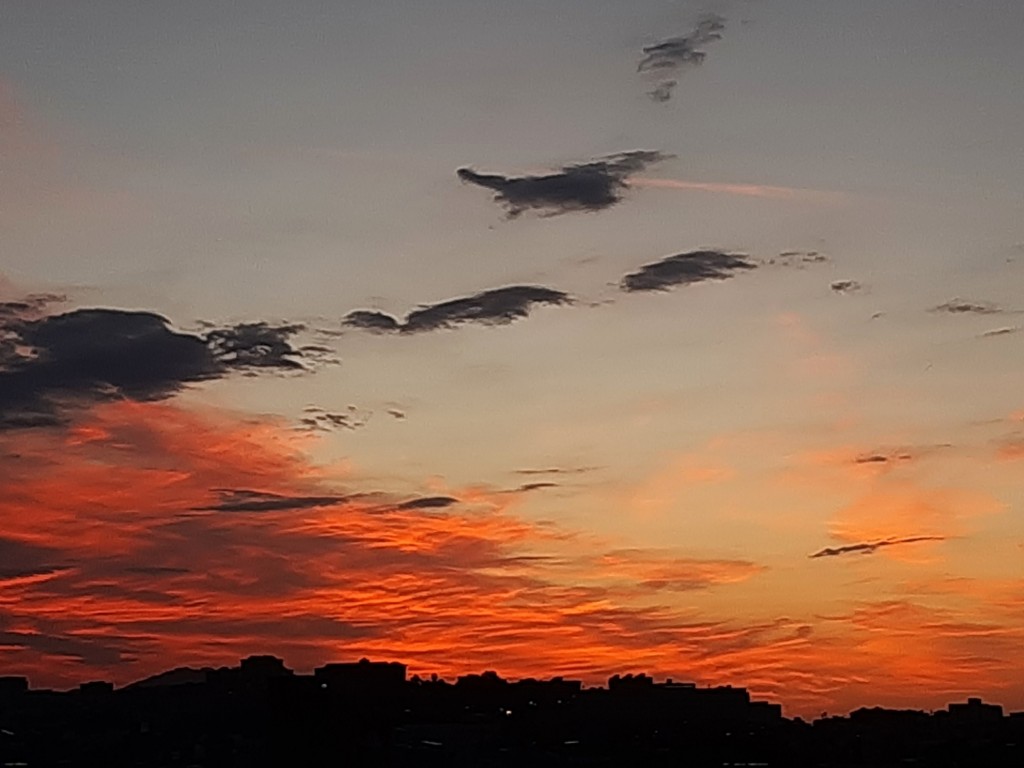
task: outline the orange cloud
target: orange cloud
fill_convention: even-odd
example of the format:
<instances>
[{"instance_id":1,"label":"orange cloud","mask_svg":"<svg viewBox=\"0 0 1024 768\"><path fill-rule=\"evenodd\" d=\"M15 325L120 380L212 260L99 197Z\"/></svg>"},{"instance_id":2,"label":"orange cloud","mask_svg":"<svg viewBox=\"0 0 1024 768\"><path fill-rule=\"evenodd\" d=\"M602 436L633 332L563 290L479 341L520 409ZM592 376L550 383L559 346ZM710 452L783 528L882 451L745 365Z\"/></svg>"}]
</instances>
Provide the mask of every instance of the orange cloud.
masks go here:
<instances>
[{"instance_id":1,"label":"orange cloud","mask_svg":"<svg viewBox=\"0 0 1024 768\"><path fill-rule=\"evenodd\" d=\"M364 656L405 660L413 673L453 675L491 667L511 676L564 674L598 683L615 672L638 671L707 683L734 684L786 703L793 714L899 700L906 673L917 703L966 689L972 679L988 685L1020 658L1011 613L1024 591L1008 588L976 610L937 606L858 605L836 617L774 616L767 596L759 615L721 615L692 607L698 592L755 589L774 573L755 561L682 557L669 549L612 548L584 534L526 520L515 513L521 496L479 486L452 489L435 479L418 505L350 474L340 477L308 460L311 437L267 419L246 419L216 411L189 411L168 403L114 403L95 408L70 428L0 432L0 664L12 673L30 673L36 685L66 685L94 676L122 683L179 664L218 665L254 652L276 653L301 670L332 660ZM858 534L881 526L868 509L879 499L888 511L930 519L943 530L985 506L973 498L895 488L852 505L841 533Z\"/></svg>"},{"instance_id":2,"label":"orange cloud","mask_svg":"<svg viewBox=\"0 0 1024 768\"><path fill-rule=\"evenodd\" d=\"M1024 438L1016 438L1002 441L999 446L998 451L998 455L1001 459L1008 460L1017 460L1024 459Z\"/></svg>"},{"instance_id":3,"label":"orange cloud","mask_svg":"<svg viewBox=\"0 0 1024 768\"><path fill-rule=\"evenodd\" d=\"M190 412L170 404L119 402L98 407L68 430L23 430L0 434L0 520L4 533L0 545L21 557L21 570L0 581L0 656L7 667L30 671L44 683L72 682L86 675L112 676L121 681L176 663L222 663L255 650L278 652L300 666L352 654L399 657L420 671L460 672L481 666L498 666L510 673L603 675L640 660L679 672L708 652L708 644L744 632L752 646L771 632L704 621L691 613L650 604L650 595L740 582L760 572L755 563L673 558L671 552L618 551L604 554L572 533L520 519L510 511L518 496L482 488L432 489L449 495L419 506L384 490L346 487L354 479L330 477L304 457L310 438L266 420L241 420L214 411Z\"/></svg>"},{"instance_id":4,"label":"orange cloud","mask_svg":"<svg viewBox=\"0 0 1024 768\"><path fill-rule=\"evenodd\" d=\"M998 501L983 493L951 488L923 488L909 482L892 480L880 483L838 512L830 527L830 535L843 542L877 541L920 536L950 537L966 534L968 521L974 518L999 512L1003 508ZM886 552L894 554L903 550L895 548Z\"/></svg>"}]
</instances>

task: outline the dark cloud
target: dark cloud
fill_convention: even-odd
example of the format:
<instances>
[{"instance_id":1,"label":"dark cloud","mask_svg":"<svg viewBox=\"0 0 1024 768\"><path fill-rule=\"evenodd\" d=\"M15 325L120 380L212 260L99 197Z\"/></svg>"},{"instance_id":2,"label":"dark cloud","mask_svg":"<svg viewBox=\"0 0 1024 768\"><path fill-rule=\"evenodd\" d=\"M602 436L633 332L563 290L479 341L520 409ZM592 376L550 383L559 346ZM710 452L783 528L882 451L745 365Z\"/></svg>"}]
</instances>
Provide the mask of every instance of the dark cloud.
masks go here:
<instances>
[{"instance_id":1,"label":"dark cloud","mask_svg":"<svg viewBox=\"0 0 1024 768\"><path fill-rule=\"evenodd\" d=\"M530 491L546 489L558 487L558 483L546 481L540 482L533 482L520 485L516 490L519 492L528 492Z\"/></svg>"},{"instance_id":2,"label":"dark cloud","mask_svg":"<svg viewBox=\"0 0 1024 768\"><path fill-rule=\"evenodd\" d=\"M648 96L654 101L658 103L664 103L669 101L672 97L673 92L677 84L677 80L669 80L661 83L648 92Z\"/></svg>"},{"instance_id":3,"label":"dark cloud","mask_svg":"<svg viewBox=\"0 0 1024 768\"><path fill-rule=\"evenodd\" d=\"M886 463L891 460L889 456L878 454L871 454L869 455L865 455L859 456L855 459L855 463L859 464L880 463Z\"/></svg>"},{"instance_id":4,"label":"dark cloud","mask_svg":"<svg viewBox=\"0 0 1024 768\"><path fill-rule=\"evenodd\" d=\"M36 567L22 568L7 566L0 566L0 583L10 580L17 580L29 578L56 575L71 570L70 566L61 566L55 565L51 566L44 565Z\"/></svg>"},{"instance_id":5,"label":"dark cloud","mask_svg":"<svg viewBox=\"0 0 1024 768\"><path fill-rule=\"evenodd\" d=\"M943 541L946 537L936 536L916 536L853 544L830 548L825 548L809 556L811 558L832 557L855 553L869 555L874 553L879 549L898 545L929 541Z\"/></svg>"},{"instance_id":6,"label":"dark cloud","mask_svg":"<svg viewBox=\"0 0 1024 768\"><path fill-rule=\"evenodd\" d=\"M638 271L624 276L619 287L626 292L653 291L665 291L679 285L684 285L711 280L723 280L731 277L739 271L755 269L756 265L744 254L731 254L716 250L699 250L667 257L657 262L642 266Z\"/></svg>"},{"instance_id":7,"label":"dark cloud","mask_svg":"<svg viewBox=\"0 0 1024 768\"><path fill-rule=\"evenodd\" d=\"M245 489L215 489L220 498L219 502L209 506L196 508L200 511L239 512L269 512L298 510L337 505L345 503L354 497L348 496L329 495L317 496L283 495Z\"/></svg>"},{"instance_id":8,"label":"dark cloud","mask_svg":"<svg viewBox=\"0 0 1024 768\"><path fill-rule=\"evenodd\" d=\"M799 269L803 269L810 265L825 263L830 260L828 256L817 251L808 251L791 250L780 252L777 257L771 257L762 262L766 265L775 266L790 267Z\"/></svg>"},{"instance_id":9,"label":"dark cloud","mask_svg":"<svg viewBox=\"0 0 1024 768\"><path fill-rule=\"evenodd\" d=\"M659 43L642 48L645 55L638 64L638 72L674 70L684 66L701 64L707 55L698 48L708 43L720 40L725 29L725 19L717 15L708 15L701 19L695 29L686 35L669 38Z\"/></svg>"},{"instance_id":10,"label":"dark cloud","mask_svg":"<svg viewBox=\"0 0 1024 768\"><path fill-rule=\"evenodd\" d=\"M8 302L0 315L0 427L31 427L58 424L67 408L123 398L146 402L168 398L193 383L224 377L236 372L277 371L284 372L304 369L302 352L292 347L288 339L303 326L250 323L207 330L203 335L172 330L167 319L153 312L100 308L79 309L64 313L38 316L50 297L37 297L36 301Z\"/></svg>"},{"instance_id":11,"label":"dark cloud","mask_svg":"<svg viewBox=\"0 0 1024 768\"><path fill-rule=\"evenodd\" d=\"M237 325L208 331L204 339L217 360L227 368L246 371L266 369L303 370L302 352L292 346L289 339L297 333L306 329L302 324L269 325L263 321Z\"/></svg>"},{"instance_id":12,"label":"dark cloud","mask_svg":"<svg viewBox=\"0 0 1024 768\"><path fill-rule=\"evenodd\" d=\"M435 509L448 507L458 503L458 499L446 496L434 496L432 497L422 497L404 502L397 505L397 509L402 510Z\"/></svg>"},{"instance_id":13,"label":"dark cloud","mask_svg":"<svg viewBox=\"0 0 1024 768\"><path fill-rule=\"evenodd\" d=\"M402 324L395 318L383 312L366 310L356 310L347 314L344 320L345 324L352 327L375 332L394 332L402 329Z\"/></svg>"},{"instance_id":14,"label":"dark cloud","mask_svg":"<svg viewBox=\"0 0 1024 768\"><path fill-rule=\"evenodd\" d=\"M1002 308L992 303L967 301L959 299L953 299L942 304L933 307L930 311L938 313L959 314L974 314L985 315L998 314L1002 312Z\"/></svg>"},{"instance_id":15,"label":"dark cloud","mask_svg":"<svg viewBox=\"0 0 1024 768\"><path fill-rule=\"evenodd\" d=\"M506 324L528 315L535 304L559 305L571 303L572 299L563 292L539 286L509 286L479 293L468 297L456 299L422 307L409 313L403 322L383 313L360 310L349 313L343 321L346 325L376 332L393 332L412 333L436 330L466 323L479 323L487 325Z\"/></svg>"},{"instance_id":16,"label":"dark cloud","mask_svg":"<svg viewBox=\"0 0 1024 768\"><path fill-rule=\"evenodd\" d=\"M1021 331L1021 327L1012 326L1008 326L990 330L981 334L981 338L990 338L1008 335L1017 333Z\"/></svg>"},{"instance_id":17,"label":"dark cloud","mask_svg":"<svg viewBox=\"0 0 1024 768\"><path fill-rule=\"evenodd\" d=\"M451 300L413 311L407 317L402 330L413 332L434 330L466 322L478 322L488 324L503 324L527 316L535 304L561 305L570 302L569 296L561 291L535 286L510 286L480 293L470 297Z\"/></svg>"},{"instance_id":18,"label":"dark cloud","mask_svg":"<svg viewBox=\"0 0 1024 768\"><path fill-rule=\"evenodd\" d=\"M111 665L131 658L131 651L126 647L96 640L38 632L18 631L0 631L0 648L32 650L44 655L77 659L86 663L98 665Z\"/></svg>"},{"instance_id":19,"label":"dark cloud","mask_svg":"<svg viewBox=\"0 0 1024 768\"><path fill-rule=\"evenodd\" d=\"M537 468L531 468L515 470L516 474L531 476L542 475L570 475L588 473L599 469L601 467L587 466L581 467L559 467Z\"/></svg>"},{"instance_id":20,"label":"dark cloud","mask_svg":"<svg viewBox=\"0 0 1024 768\"><path fill-rule=\"evenodd\" d=\"M922 459L953 447L952 443L937 443L933 444L922 444L884 448L879 448L856 455L852 462L859 465L893 465Z\"/></svg>"},{"instance_id":21,"label":"dark cloud","mask_svg":"<svg viewBox=\"0 0 1024 768\"><path fill-rule=\"evenodd\" d=\"M17 300L0 302L0 324L6 320L20 320L35 317L42 316L50 305L66 301L66 296L62 295L45 293L46 294L31 294Z\"/></svg>"},{"instance_id":22,"label":"dark cloud","mask_svg":"<svg viewBox=\"0 0 1024 768\"><path fill-rule=\"evenodd\" d=\"M0 564L6 567L17 568L26 568L51 567L43 564L51 563L57 555L56 551L47 547L15 539L0 536Z\"/></svg>"},{"instance_id":23,"label":"dark cloud","mask_svg":"<svg viewBox=\"0 0 1024 768\"><path fill-rule=\"evenodd\" d=\"M868 464L877 463L875 464L889 463L897 461L909 461L914 457L908 452L897 452L884 454L880 453L863 454L856 457L854 461L858 464Z\"/></svg>"},{"instance_id":24,"label":"dark cloud","mask_svg":"<svg viewBox=\"0 0 1024 768\"><path fill-rule=\"evenodd\" d=\"M643 48L643 57L638 64L637 71L651 77L661 78L684 69L702 64L707 55L703 48L706 44L722 39L726 19L714 14L703 17L692 31L685 35L669 38L657 43ZM676 81L672 79L663 79L648 95L660 104L669 101Z\"/></svg>"},{"instance_id":25,"label":"dark cloud","mask_svg":"<svg viewBox=\"0 0 1024 768\"><path fill-rule=\"evenodd\" d=\"M299 355L303 360L315 365L339 365L340 361L337 357L335 352L332 348L318 344L302 345L298 350Z\"/></svg>"},{"instance_id":26,"label":"dark cloud","mask_svg":"<svg viewBox=\"0 0 1024 768\"><path fill-rule=\"evenodd\" d=\"M372 416L372 412L366 411L360 411L355 405L349 405L344 412L330 412L318 407L312 406L305 409L306 415L300 421L304 428L312 431L329 432L339 429L356 430L366 425Z\"/></svg>"},{"instance_id":27,"label":"dark cloud","mask_svg":"<svg viewBox=\"0 0 1024 768\"><path fill-rule=\"evenodd\" d=\"M853 280L838 280L830 283L830 289L834 292L841 294L851 294L860 292L863 290L863 286L860 282Z\"/></svg>"},{"instance_id":28,"label":"dark cloud","mask_svg":"<svg viewBox=\"0 0 1024 768\"><path fill-rule=\"evenodd\" d=\"M461 168L456 173L462 181L495 191L494 199L507 209L509 218L515 218L528 209L536 209L550 216L577 211L601 211L620 202L628 177L670 157L660 152L648 150L634 150L604 157L587 163L565 166L558 172L542 175L531 175L516 177L479 173L471 168Z\"/></svg>"},{"instance_id":29,"label":"dark cloud","mask_svg":"<svg viewBox=\"0 0 1024 768\"><path fill-rule=\"evenodd\" d=\"M55 574L68 570L69 566L60 564L61 557L58 552L50 548L0 536L0 581Z\"/></svg>"}]
</instances>

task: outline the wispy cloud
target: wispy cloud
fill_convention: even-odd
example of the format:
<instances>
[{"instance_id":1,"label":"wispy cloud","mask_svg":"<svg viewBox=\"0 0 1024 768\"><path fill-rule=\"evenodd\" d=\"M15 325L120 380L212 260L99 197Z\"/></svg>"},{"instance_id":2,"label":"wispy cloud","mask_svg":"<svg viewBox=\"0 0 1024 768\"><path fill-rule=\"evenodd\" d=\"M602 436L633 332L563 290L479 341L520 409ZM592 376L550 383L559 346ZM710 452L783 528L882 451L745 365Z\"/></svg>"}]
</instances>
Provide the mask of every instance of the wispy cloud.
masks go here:
<instances>
[{"instance_id":1,"label":"wispy cloud","mask_svg":"<svg viewBox=\"0 0 1024 768\"><path fill-rule=\"evenodd\" d=\"M540 481L536 482L524 483L514 490L518 492L527 492L552 488L559 487L558 483L547 481Z\"/></svg>"},{"instance_id":2,"label":"wispy cloud","mask_svg":"<svg viewBox=\"0 0 1024 768\"><path fill-rule=\"evenodd\" d=\"M354 405L350 405L343 411L335 412L326 410L317 406L309 406L304 409L304 414L300 421L302 427L311 431L322 432L329 432L341 429L352 431L366 426L372 416L372 411L363 411Z\"/></svg>"},{"instance_id":3,"label":"wispy cloud","mask_svg":"<svg viewBox=\"0 0 1024 768\"><path fill-rule=\"evenodd\" d=\"M587 473L597 471L601 467L587 466L580 467L557 467L535 468L529 468L514 470L518 474L530 476L541 475L573 475Z\"/></svg>"},{"instance_id":4,"label":"wispy cloud","mask_svg":"<svg viewBox=\"0 0 1024 768\"><path fill-rule=\"evenodd\" d=\"M709 43L720 40L725 29L725 18L710 13L702 18L693 30L684 35L669 38L643 48L643 56L636 67L638 72L658 79L656 86L647 94L656 102L663 103L670 100L677 81L669 77L686 68L698 66L703 63L707 55L703 48Z\"/></svg>"},{"instance_id":5,"label":"wispy cloud","mask_svg":"<svg viewBox=\"0 0 1024 768\"><path fill-rule=\"evenodd\" d=\"M409 500L398 504L396 509L406 510L442 509L453 505L459 503L458 499L448 496L429 496Z\"/></svg>"},{"instance_id":6,"label":"wispy cloud","mask_svg":"<svg viewBox=\"0 0 1024 768\"><path fill-rule=\"evenodd\" d=\"M626 275L620 282L620 289L628 292L665 291L677 286L697 283L706 281L725 280L740 272L755 269L757 265L744 254L733 254L716 250L700 250L670 256L658 261L644 265L638 271Z\"/></svg>"},{"instance_id":7,"label":"wispy cloud","mask_svg":"<svg viewBox=\"0 0 1024 768\"><path fill-rule=\"evenodd\" d=\"M870 542L865 542L822 549L810 555L809 558L833 557L848 554L874 554L878 549L927 541L943 541L946 537L938 536L915 536Z\"/></svg>"},{"instance_id":8,"label":"wispy cloud","mask_svg":"<svg viewBox=\"0 0 1024 768\"><path fill-rule=\"evenodd\" d=\"M550 216L580 211L596 212L609 208L620 202L630 177L670 157L660 152L648 150L634 150L600 158L586 163L564 166L559 171L543 175L510 176L480 173L470 168L460 168L456 173L462 181L494 191L494 200L505 207L509 218L514 218L531 209L540 211L544 215Z\"/></svg>"},{"instance_id":9,"label":"wispy cloud","mask_svg":"<svg viewBox=\"0 0 1024 768\"><path fill-rule=\"evenodd\" d=\"M859 281L846 279L847 280L838 280L830 282L830 289L834 292L840 294L853 294L862 292L865 288Z\"/></svg>"},{"instance_id":10,"label":"wispy cloud","mask_svg":"<svg viewBox=\"0 0 1024 768\"><path fill-rule=\"evenodd\" d=\"M998 314L1004 311L1002 308L995 304L988 302L969 301L957 298L955 298L931 308L931 312L938 313L955 314L965 314L988 315Z\"/></svg>"},{"instance_id":11,"label":"wispy cloud","mask_svg":"<svg viewBox=\"0 0 1024 768\"><path fill-rule=\"evenodd\" d=\"M1020 332L1022 329L1018 326L1008 326L994 329L985 332L980 335L981 338L991 338L1010 335Z\"/></svg>"},{"instance_id":12,"label":"wispy cloud","mask_svg":"<svg viewBox=\"0 0 1024 768\"><path fill-rule=\"evenodd\" d=\"M351 497L331 495L314 496L288 495L245 489L214 489L221 498L216 504L195 508L200 511L239 512L270 512L299 510L338 505L350 501Z\"/></svg>"},{"instance_id":13,"label":"wispy cloud","mask_svg":"<svg viewBox=\"0 0 1024 768\"><path fill-rule=\"evenodd\" d=\"M527 316L535 305L562 305L571 303L571 297L564 292L540 286L509 286L501 288L488 290L467 297L454 299L420 308L411 312L402 321L383 312L368 310L356 310L345 316L344 324L351 327L381 333L396 332L413 333L437 330L468 323L477 323L487 325L502 325Z\"/></svg>"}]
</instances>

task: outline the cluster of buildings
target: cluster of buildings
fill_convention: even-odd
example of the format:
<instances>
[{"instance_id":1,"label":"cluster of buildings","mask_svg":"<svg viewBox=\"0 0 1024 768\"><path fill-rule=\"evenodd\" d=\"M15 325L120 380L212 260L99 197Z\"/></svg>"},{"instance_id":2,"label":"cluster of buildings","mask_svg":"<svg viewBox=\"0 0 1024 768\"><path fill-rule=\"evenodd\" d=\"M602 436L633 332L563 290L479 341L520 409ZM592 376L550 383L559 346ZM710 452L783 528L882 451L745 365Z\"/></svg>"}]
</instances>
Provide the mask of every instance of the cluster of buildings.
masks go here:
<instances>
[{"instance_id":1,"label":"cluster of buildings","mask_svg":"<svg viewBox=\"0 0 1024 768\"><path fill-rule=\"evenodd\" d=\"M24 677L0 677L0 766L150 766L171 767L294 765L492 766L635 765L752 766L1024 765L1024 713L1005 716L1001 708L972 698L935 713L873 708L808 723L784 718L779 704L752 700L747 690L736 687L705 687L669 680L658 682L644 674L614 675L604 687L584 687L580 681L563 679L507 681L493 672L465 675L452 682L408 676L404 664L367 661L327 664L306 675L296 674L275 656L250 656L235 667L172 670L118 689L106 682L87 682L68 692L32 690Z\"/></svg>"}]
</instances>

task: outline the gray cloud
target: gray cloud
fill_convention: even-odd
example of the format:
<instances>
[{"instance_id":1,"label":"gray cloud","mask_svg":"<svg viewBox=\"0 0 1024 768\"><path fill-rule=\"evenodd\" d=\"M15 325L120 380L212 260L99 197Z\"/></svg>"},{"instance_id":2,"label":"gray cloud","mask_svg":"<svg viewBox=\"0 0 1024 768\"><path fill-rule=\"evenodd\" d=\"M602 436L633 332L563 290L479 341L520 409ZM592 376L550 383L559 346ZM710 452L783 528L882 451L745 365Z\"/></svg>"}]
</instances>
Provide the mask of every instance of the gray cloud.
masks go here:
<instances>
[{"instance_id":1,"label":"gray cloud","mask_svg":"<svg viewBox=\"0 0 1024 768\"><path fill-rule=\"evenodd\" d=\"M455 299L423 307L409 313L403 321L381 312L362 310L351 312L344 318L344 324L356 328L378 332L393 332L412 333L436 330L472 322L490 325L506 324L528 315L535 304L559 305L571 303L571 298L563 292L539 286L509 286L481 292L468 297Z\"/></svg>"},{"instance_id":2,"label":"gray cloud","mask_svg":"<svg viewBox=\"0 0 1024 768\"><path fill-rule=\"evenodd\" d=\"M946 537L936 536L916 536L884 540L875 542L866 542L832 548L825 548L810 555L810 558L832 557L855 553L869 555L875 553L878 549L900 545L928 541L943 541Z\"/></svg>"},{"instance_id":3,"label":"gray cloud","mask_svg":"<svg viewBox=\"0 0 1024 768\"><path fill-rule=\"evenodd\" d=\"M376 332L390 332L402 330L402 325L396 318L383 312L367 310L356 310L347 314L344 320L345 324L351 327Z\"/></svg>"},{"instance_id":4,"label":"gray cloud","mask_svg":"<svg viewBox=\"0 0 1024 768\"><path fill-rule=\"evenodd\" d=\"M58 564L60 556L58 552L49 548L0 536L0 580L12 579L58 573L67 569L67 565Z\"/></svg>"},{"instance_id":5,"label":"gray cloud","mask_svg":"<svg viewBox=\"0 0 1024 768\"><path fill-rule=\"evenodd\" d=\"M863 290L863 286L860 282L853 280L838 280L830 283L830 289L834 292L841 294L851 294L860 292Z\"/></svg>"},{"instance_id":6,"label":"gray cloud","mask_svg":"<svg viewBox=\"0 0 1024 768\"><path fill-rule=\"evenodd\" d=\"M460 501L456 498L445 496L434 496L432 497L422 497L404 502L397 505L397 509L402 510L409 510L430 509L445 508L456 504Z\"/></svg>"},{"instance_id":7,"label":"gray cloud","mask_svg":"<svg viewBox=\"0 0 1024 768\"><path fill-rule=\"evenodd\" d=\"M196 508L201 511L240 512L268 512L297 510L339 505L351 500L352 496L325 495L321 496L284 495L244 489L214 489L220 497L220 502L209 506Z\"/></svg>"},{"instance_id":8,"label":"gray cloud","mask_svg":"<svg viewBox=\"0 0 1024 768\"><path fill-rule=\"evenodd\" d=\"M115 664L130 658L133 652L125 645L117 645L97 640L38 632L14 631L0 631L0 648L29 649L45 655L72 658L91 664L102 666Z\"/></svg>"},{"instance_id":9,"label":"gray cloud","mask_svg":"<svg viewBox=\"0 0 1024 768\"><path fill-rule=\"evenodd\" d=\"M515 491L522 492L527 492L558 487L558 483L547 481L536 482L526 483L519 486Z\"/></svg>"},{"instance_id":10,"label":"gray cloud","mask_svg":"<svg viewBox=\"0 0 1024 768\"><path fill-rule=\"evenodd\" d=\"M619 287L626 292L655 291L665 291L679 285L684 285L711 280L723 280L731 277L739 271L755 269L756 265L743 254L731 254L716 250L699 250L667 257L659 261L642 266L638 271L624 276Z\"/></svg>"},{"instance_id":11,"label":"gray cloud","mask_svg":"<svg viewBox=\"0 0 1024 768\"><path fill-rule=\"evenodd\" d=\"M643 48L643 56L636 67L639 73L660 78L670 74L674 74L685 68L694 67L702 64L707 55L703 48L709 43L720 40L725 29L725 18L711 14L702 18L694 29L687 34L666 39L660 42ZM671 99L673 89L677 82L673 79L664 79L648 94L655 102L664 103Z\"/></svg>"},{"instance_id":12,"label":"gray cloud","mask_svg":"<svg viewBox=\"0 0 1024 768\"><path fill-rule=\"evenodd\" d=\"M366 411L360 411L355 405L349 405L344 412L330 412L315 406L311 406L304 409L305 415L300 421L304 428L312 431L329 432L339 429L356 430L366 425L372 416L372 412Z\"/></svg>"},{"instance_id":13,"label":"gray cloud","mask_svg":"<svg viewBox=\"0 0 1024 768\"><path fill-rule=\"evenodd\" d=\"M856 464L895 464L899 462L907 462L914 461L954 447L952 443L937 443L935 444L924 444L908 446L876 449L859 454L852 460Z\"/></svg>"},{"instance_id":14,"label":"gray cloud","mask_svg":"<svg viewBox=\"0 0 1024 768\"><path fill-rule=\"evenodd\" d=\"M282 372L305 370L303 353L290 345L289 338L304 328L299 325L270 325L260 322L208 329L203 335L172 330L167 319L153 312L100 308L79 309L59 314L39 315L48 298L31 301L6 303L0 315L0 428L44 426L60 423L69 408L123 398L148 402L170 397L191 384L224 377L233 373Z\"/></svg>"},{"instance_id":15,"label":"gray cloud","mask_svg":"<svg viewBox=\"0 0 1024 768\"><path fill-rule=\"evenodd\" d=\"M31 294L17 300L0 302L0 323L9 320L20 320L42 316L50 305L66 301L66 297L61 294Z\"/></svg>"},{"instance_id":16,"label":"gray cloud","mask_svg":"<svg viewBox=\"0 0 1024 768\"><path fill-rule=\"evenodd\" d=\"M763 263L770 266L793 267L791 268L803 269L810 265L825 263L830 260L828 256L817 251L803 251L791 250L779 253L778 257L773 257L766 259Z\"/></svg>"},{"instance_id":17,"label":"gray cloud","mask_svg":"<svg viewBox=\"0 0 1024 768\"><path fill-rule=\"evenodd\" d=\"M601 468L587 465L582 467L561 467L531 468L515 470L516 474L529 476L546 475L572 475L592 472Z\"/></svg>"},{"instance_id":18,"label":"gray cloud","mask_svg":"<svg viewBox=\"0 0 1024 768\"><path fill-rule=\"evenodd\" d=\"M509 218L514 218L531 208L550 216L579 211L600 211L617 204L622 198L629 177L669 157L661 152L648 150L634 150L600 158L587 163L565 166L560 171L544 175L529 175L517 177L480 173L470 168L458 168L457 175L463 181L495 191L494 199L506 208Z\"/></svg>"},{"instance_id":19,"label":"gray cloud","mask_svg":"<svg viewBox=\"0 0 1024 768\"><path fill-rule=\"evenodd\" d=\"M996 305L988 302L974 302L956 298L934 307L930 311L938 313L959 314L971 314L988 315L1002 313L1003 309Z\"/></svg>"},{"instance_id":20,"label":"gray cloud","mask_svg":"<svg viewBox=\"0 0 1024 768\"><path fill-rule=\"evenodd\" d=\"M677 80L670 80L660 83L648 92L648 96L654 101L658 103L664 103L671 100L673 92L677 84Z\"/></svg>"},{"instance_id":21,"label":"gray cloud","mask_svg":"<svg viewBox=\"0 0 1024 768\"><path fill-rule=\"evenodd\" d=\"M888 463L896 461L908 461L914 458L909 452L898 452L885 454L879 453L863 454L856 457L854 461L858 464L884 463Z\"/></svg>"},{"instance_id":22,"label":"gray cloud","mask_svg":"<svg viewBox=\"0 0 1024 768\"><path fill-rule=\"evenodd\" d=\"M190 574L192 570L187 568L168 566L131 566L123 569L125 573L135 574L147 576L174 576Z\"/></svg>"},{"instance_id":23,"label":"gray cloud","mask_svg":"<svg viewBox=\"0 0 1024 768\"><path fill-rule=\"evenodd\" d=\"M300 324L269 325L264 322L240 324L207 332L205 340L218 362L229 368L240 370L274 369L291 370L303 370L302 353L290 344L289 339L297 333L306 329Z\"/></svg>"},{"instance_id":24,"label":"gray cloud","mask_svg":"<svg viewBox=\"0 0 1024 768\"><path fill-rule=\"evenodd\" d=\"M981 334L981 338L990 338L1014 334L1020 332L1021 328L1017 326L1008 326L990 330Z\"/></svg>"}]
</instances>

